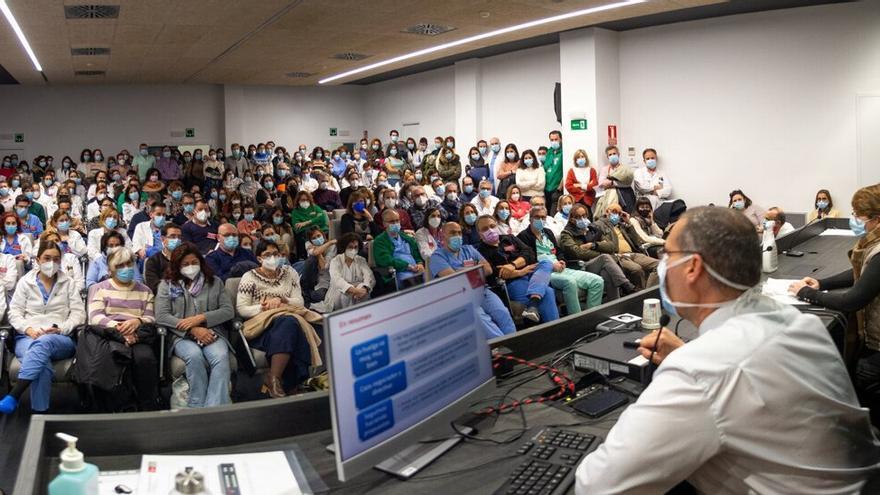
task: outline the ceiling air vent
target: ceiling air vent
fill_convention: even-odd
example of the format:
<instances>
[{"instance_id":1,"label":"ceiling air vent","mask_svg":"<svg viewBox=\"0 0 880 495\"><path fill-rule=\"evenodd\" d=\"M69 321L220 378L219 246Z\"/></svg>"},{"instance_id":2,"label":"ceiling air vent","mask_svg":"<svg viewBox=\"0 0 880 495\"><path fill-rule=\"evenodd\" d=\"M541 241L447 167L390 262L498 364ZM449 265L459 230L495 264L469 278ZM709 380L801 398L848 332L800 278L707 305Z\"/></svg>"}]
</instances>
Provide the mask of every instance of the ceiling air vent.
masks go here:
<instances>
[{"instance_id":1,"label":"ceiling air vent","mask_svg":"<svg viewBox=\"0 0 880 495\"><path fill-rule=\"evenodd\" d=\"M347 60L352 61L362 60L369 57L369 55L362 54L353 52L345 52L341 53L338 53L332 56L331 58L343 60Z\"/></svg>"},{"instance_id":2,"label":"ceiling air vent","mask_svg":"<svg viewBox=\"0 0 880 495\"><path fill-rule=\"evenodd\" d=\"M289 72L285 74L285 76L291 78L307 78L312 76L313 74L312 73L304 72Z\"/></svg>"},{"instance_id":3,"label":"ceiling air vent","mask_svg":"<svg viewBox=\"0 0 880 495\"><path fill-rule=\"evenodd\" d=\"M456 29L455 27L429 23L421 23L406 28L401 32L412 34L427 36L434 36L448 32Z\"/></svg>"},{"instance_id":4,"label":"ceiling air vent","mask_svg":"<svg viewBox=\"0 0 880 495\"><path fill-rule=\"evenodd\" d=\"M118 18L120 6L116 5L100 5L89 4L85 5L68 5L64 7L66 19L103 19Z\"/></svg>"},{"instance_id":5,"label":"ceiling air vent","mask_svg":"<svg viewBox=\"0 0 880 495\"><path fill-rule=\"evenodd\" d=\"M76 56L87 56L110 55L110 48L100 47L87 47L85 48L71 48L71 55Z\"/></svg>"},{"instance_id":6,"label":"ceiling air vent","mask_svg":"<svg viewBox=\"0 0 880 495\"><path fill-rule=\"evenodd\" d=\"M106 74L106 71L96 70L82 70L78 71L75 71L74 74L76 76L102 76Z\"/></svg>"}]
</instances>

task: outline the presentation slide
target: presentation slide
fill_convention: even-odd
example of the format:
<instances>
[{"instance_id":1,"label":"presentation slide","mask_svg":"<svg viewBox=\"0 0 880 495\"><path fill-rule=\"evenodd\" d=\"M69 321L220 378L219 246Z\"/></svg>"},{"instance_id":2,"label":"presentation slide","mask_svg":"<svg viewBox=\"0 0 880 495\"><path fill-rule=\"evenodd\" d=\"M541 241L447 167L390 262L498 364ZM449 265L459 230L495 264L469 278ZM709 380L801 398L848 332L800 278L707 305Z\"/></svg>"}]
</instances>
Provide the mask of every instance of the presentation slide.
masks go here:
<instances>
[{"instance_id":1,"label":"presentation slide","mask_svg":"<svg viewBox=\"0 0 880 495\"><path fill-rule=\"evenodd\" d=\"M492 377L490 352L477 313L484 288L482 280L476 272L450 276L408 292L349 311L327 316L327 330L331 339L332 379L331 389L334 394L342 459L346 460L420 422Z\"/></svg>"}]
</instances>

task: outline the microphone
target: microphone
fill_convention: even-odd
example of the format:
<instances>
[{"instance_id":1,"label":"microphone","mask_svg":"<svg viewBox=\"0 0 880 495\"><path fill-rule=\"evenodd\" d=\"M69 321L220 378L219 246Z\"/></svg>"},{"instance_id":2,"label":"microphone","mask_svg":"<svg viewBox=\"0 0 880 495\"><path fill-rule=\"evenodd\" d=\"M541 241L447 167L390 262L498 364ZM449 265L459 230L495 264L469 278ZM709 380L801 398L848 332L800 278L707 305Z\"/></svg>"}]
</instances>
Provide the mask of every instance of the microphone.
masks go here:
<instances>
[{"instance_id":1,"label":"microphone","mask_svg":"<svg viewBox=\"0 0 880 495\"><path fill-rule=\"evenodd\" d=\"M798 229L792 237L792 241L790 245L793 247L797 245L795 241L808 226L820 219L817 215L817 217L811 221L806 223L802 228ZM788 250L781 252L790 257L804 257L805 252L797 250L788 249Z\"/></svg>"},{"instance_id":2,"label":"microphone","mask_svg":"<svg viewBox=\"0 0 880 495\"><path fill-rule=\"evenodd\" d=\"M661 328L664 327L668 326L671 320L671 319L668 315L664 314L660 317L659 321Z\"/></svg>"}]
</instances>

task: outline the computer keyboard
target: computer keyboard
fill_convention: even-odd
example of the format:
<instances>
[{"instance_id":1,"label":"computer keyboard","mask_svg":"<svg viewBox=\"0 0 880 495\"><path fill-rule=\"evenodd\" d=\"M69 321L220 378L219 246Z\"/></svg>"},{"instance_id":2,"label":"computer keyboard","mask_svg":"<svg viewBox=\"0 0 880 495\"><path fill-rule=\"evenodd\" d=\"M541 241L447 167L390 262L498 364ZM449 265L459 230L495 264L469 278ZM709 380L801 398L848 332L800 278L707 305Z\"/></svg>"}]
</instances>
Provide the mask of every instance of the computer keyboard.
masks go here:
<instances>
[{"instance_id":1,"label":"computer keyboard","mask_svg":"<svg viewBox=\"0 0 880 495\"><path fill-rule=\"evenodd\" d=\"M552 495L565 493L574 481L575 471L579 462L593 446L598 443L595 436L566 430L548 428L541 431L529 441L521 445L515 453L529 457L516 467L502 486L495 491L494 495Z\"/></svg>"}]
</instances>

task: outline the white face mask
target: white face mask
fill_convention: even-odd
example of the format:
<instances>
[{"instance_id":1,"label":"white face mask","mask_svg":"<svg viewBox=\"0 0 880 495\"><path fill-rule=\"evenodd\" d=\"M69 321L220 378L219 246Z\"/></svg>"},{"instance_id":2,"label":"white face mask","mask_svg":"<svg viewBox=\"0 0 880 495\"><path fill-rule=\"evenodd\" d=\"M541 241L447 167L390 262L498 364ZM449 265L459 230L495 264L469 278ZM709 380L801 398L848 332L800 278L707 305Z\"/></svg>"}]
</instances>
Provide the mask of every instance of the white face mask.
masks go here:
<instances>
[{"instance_id":1,"label":"white face mask","mask_svg":"<svg viewBox=\"0 0 880 495\"><path fill-rule=\"evenodd\" d=\"M397 204L397 200L393 198L389 198L384 201L386 208L393 209L395 208Z\"/></svg>"},{"instance_id":2,"label":"white face mask","mask_svg":"<svg viewBox=\"0 0 880 495\"><path fill-rule=\"evenodd\" d=\"M182 267L180 271L182 275L191 280L193 280L200 274L201 270L199 265L187 265L189 266Z\"/></svg>"},{"instance_id":3,"label":"white face mask","mask_svg":"<svg viewBox=\"0 0 880 495\"><path fill-rule=\"evenodd\" d=\"M51 277L55 275L59 269L59 265L55 263L50 261L51 262L40 263L39 268L42 274L47 277Z\"/></svg>"},{"instance_id":4,"label":"white face mask","mask_svg":"<svg viewBox=\"0 0 880 495\"><path fill-rule=\"evenodd\" d=\"M356 249L346 249L345 254L345 256L349 259L353 259L357 256L358 252Z\"/></svg>"},{"instance_id":5,"label":"white face mask","mask_svg":"<svg viewBox=\"0 0 880 495\"><path fill-rule=\"evenodd\" d=\"M435 229L439 227L441 223L441 218L437 217L430 217L428 221L430 227Z\"/></svg>"},{"instance_id":6,"label":"white face mask","mask_svg":"<svg viewBox=\"0 0 880 495\"><path fill-rule=\"evenodd\" d=\"M201 210L196 213L196 217L198 221L203 222L207 221L208 217L208 212L205 210Z\"/></svg>"},{"instance_id":7,"label":"white face mask","mask_svg":"<svg viewBox=\"0 0 880 495\"><path fill-rule=\"evenodd\" d=\"M280 259L275 256L269 256L264 258L263 258L261 263L262 267L268 270L276 270L280 263Z\"/></svg>"}]
</instances>

